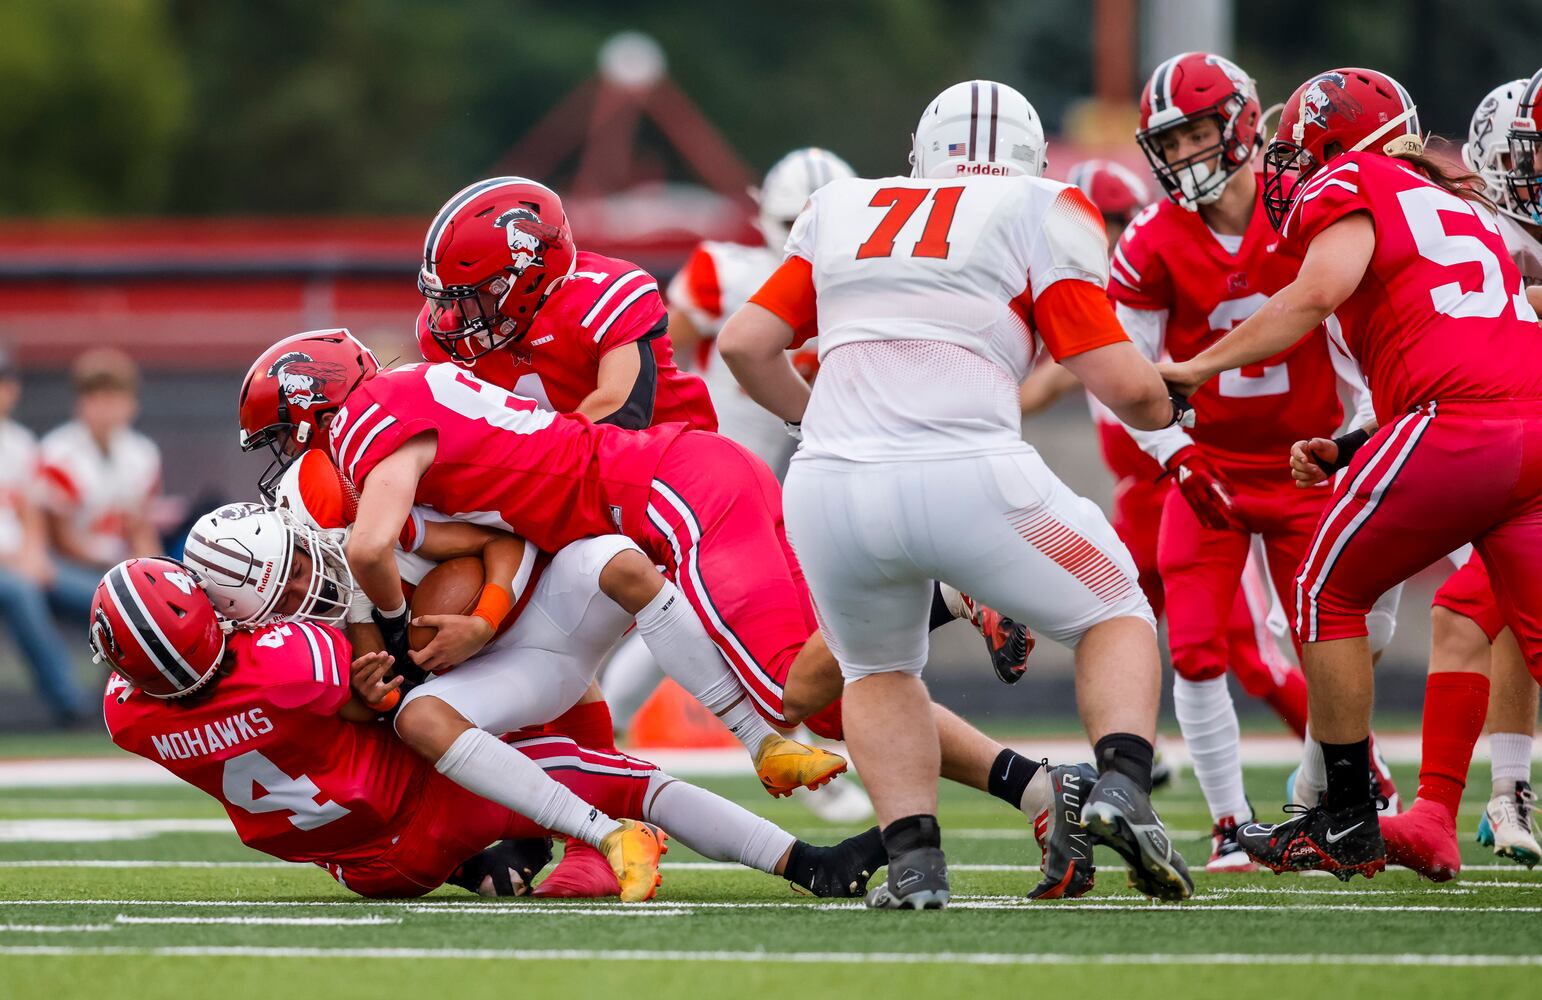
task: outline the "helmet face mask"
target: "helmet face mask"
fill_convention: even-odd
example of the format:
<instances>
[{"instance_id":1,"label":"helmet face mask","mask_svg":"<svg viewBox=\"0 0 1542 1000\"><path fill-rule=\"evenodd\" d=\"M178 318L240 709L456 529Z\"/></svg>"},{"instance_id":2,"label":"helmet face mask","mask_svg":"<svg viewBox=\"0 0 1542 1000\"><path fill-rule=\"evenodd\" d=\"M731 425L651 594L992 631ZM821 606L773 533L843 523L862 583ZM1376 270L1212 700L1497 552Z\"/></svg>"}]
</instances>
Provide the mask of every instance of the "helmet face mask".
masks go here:
<instances>
[{"instance_id":1,"label":"helmet face mask","mask_svg":"<svg viewBox=\"0 0 1542 1000\"><path fill-rule=\"evenodd\" d=\"M1220 198L1233 175L1247 163L1250 156L1246 151L1239 163L1233 155L1235 145L1227 138L1227 120L1219 110L1211 109L1197 115L1184 117L1176 123L1157 129L1143 130L1137 133L1137 139L1163 189L1171 199L1186 207L1213 203ZM1170 159L1163 139L1181 130L1196 131L1202 123L1211 124L1215 134L1215 141L1187 155Z\"/></svg>"},{"instance_id":2,"label":"helmet face mask","mask_svg":"<svg viewBox=\"0 0 1542 1000\"><path fill-rule=\"evenodd\" d=\"M1273 139L1266 149L1264 161L1263 200L1267 218L1274 229L1280 231L1302 187L1320 166L1310 152L1303 147L1284 140Z\"/></svg>"},{"instance_id":3,"label":"helmet face mask","mask_svg":"<svg viewBox=\"0 0 1542 1000\"><path fill-rule=\"evenodd\" d=\"M1542 130L1531 120L1518 118L1509 133L1508 142L1509 164L1503 175L1504 188L1507 198L1522 215L1523 220L1534 225L1542 225Z\"/></svg>"},{"instance_id":4,"label":"helmet face mask","mask_svg":"<svg viewBox=\"0 0 1542 1000\"><path fill-rule=\"evenodd\" d=\"M502 308L512 288L510 278L496 275L478 286L439 287L426 276L420 273L419 288L429 307L428 328L434 340L454 360L470 362L523 338L533 320L535 309L522 323L503 315Z\"/></svg>"}]
</instances>

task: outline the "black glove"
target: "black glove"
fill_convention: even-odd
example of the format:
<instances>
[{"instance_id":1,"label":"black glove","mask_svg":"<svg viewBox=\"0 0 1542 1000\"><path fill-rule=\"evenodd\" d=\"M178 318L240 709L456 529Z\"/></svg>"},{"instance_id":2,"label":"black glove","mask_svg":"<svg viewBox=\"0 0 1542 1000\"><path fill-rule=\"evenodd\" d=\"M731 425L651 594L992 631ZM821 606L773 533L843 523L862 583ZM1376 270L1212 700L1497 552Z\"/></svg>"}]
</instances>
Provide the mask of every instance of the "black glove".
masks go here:
<instances>
[{"instance_id":1,"label":"black glove","mask_svg":"<svg viewBox=\"0 0 1542 1000\"><path fill-rule=\"evenodd\" d=\"M399 614L392 616L385 615L377 608L372 613L372 618L380 631L385 650L393 657L393 673L404 678L403 690L424 682L427 675L410 659L407 633L410 614L408 606L404 601Z\"/></svg>"}]
</instances>

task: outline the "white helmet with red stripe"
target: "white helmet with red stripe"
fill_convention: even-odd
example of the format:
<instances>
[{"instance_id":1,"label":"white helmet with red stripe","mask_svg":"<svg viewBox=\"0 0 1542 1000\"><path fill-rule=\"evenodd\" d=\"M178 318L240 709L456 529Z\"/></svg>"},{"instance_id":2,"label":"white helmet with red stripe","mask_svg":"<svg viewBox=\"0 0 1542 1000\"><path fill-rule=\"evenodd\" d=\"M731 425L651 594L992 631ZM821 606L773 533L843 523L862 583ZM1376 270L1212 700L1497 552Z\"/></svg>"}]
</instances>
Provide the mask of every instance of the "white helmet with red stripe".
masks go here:
<instances>
[{"instance_id":1,"label":"white helmet with red stripe","mask_svg":"<svg viewBox=\"0 0 1542 1000\"><path fill-rule=\"evenodd\" d=\"M159 557L130 559L110 569L96 588L91 609L90 644L99 663L104 661L129 684L154 697L165 699L188 696L206 685L219 669L225 647L225 633L196 572L173 560Z\"/></svg>"},{"instance_id":2,"label":"white helmet with red stripe","mask_svg":"<svg viewBox=\"0 0 1542 1000\"><path fill-rule=\"evenodd\" d=\"M341 624L357 589L343 550L340 532L324 532L301 522L290 510L253 503L236 503L223 506L197 520L187 538L183 558L202 576L205 589L221 617L242 628L253 628L277 621L292 620Z\"/></svg>"},{"instance_id":3,"label":"white helmet with red stripe","mask_svg":"<svg viewBox=\"0 0 1542 1000\"><path fill-rule=\"evenodd\" d=\"M984 80L975 80L952 85L936 97L925 109L913 133L912 176L922 178L946 178L974 175L1017 175L1042 176L1047 166L1046 145L1043 127L1037 112L1021 93L1006 84Z\"/></svg>"},{"instance_id":4,"label":"white helmet with red stripe","mask_svg":"<svg viewBox=\"0 0 1542 1000\"><path fill-rule=\"evenodd\" d=\"M766 240L767 245L780 252L785 244L792 224L815 191L834 180L856 176L855 172L842 158L827 150L816 147L807 147L787 153L767 173L759 188L752 188L749 193L759 206L756 224Z\"/></svg>"}]
</instances>

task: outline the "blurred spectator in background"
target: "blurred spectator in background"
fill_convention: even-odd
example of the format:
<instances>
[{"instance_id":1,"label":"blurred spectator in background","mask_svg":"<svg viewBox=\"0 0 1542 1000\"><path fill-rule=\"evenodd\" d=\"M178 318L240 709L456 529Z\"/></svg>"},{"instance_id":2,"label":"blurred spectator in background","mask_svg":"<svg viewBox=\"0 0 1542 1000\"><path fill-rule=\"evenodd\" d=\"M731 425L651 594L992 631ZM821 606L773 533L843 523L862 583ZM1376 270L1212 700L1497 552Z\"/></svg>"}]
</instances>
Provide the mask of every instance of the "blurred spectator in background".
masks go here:
<instances>
[{"instance_id":1,"label":"blurred spectator in background","mask_svg":"<svg viewBox=\"0 0 1542 1000\"><path fill-rule=\"evenodd\" d=\"M67 725L86 716L89 704L73 677L68 643L60 634L49 613L47 591L55 581L55 567L48 553L46 530L40 506L38 446L33 434L9 418L20 398L21 383L8 355L0 348L0 614L58 724Z\"/></svg>"},{"instance_id":2,"label":"blurred spectator in background","mask_svg":"<svg viewBox=\"0 0 1542 1000\"><path fill-rule=\"evenodd\" d=\"M57 611L83 628L95 589L106 569L128 557L160 554L160 541L150 520L150 508L160 486L161 459L156 444L130 427L138 413L138 369L127 354L111 347L83 352L72 367L75 418L45 435L40 444L45 490L44 507L51 541L57 558L56 581L50 596Z\"/></svg>"}]
</instances>

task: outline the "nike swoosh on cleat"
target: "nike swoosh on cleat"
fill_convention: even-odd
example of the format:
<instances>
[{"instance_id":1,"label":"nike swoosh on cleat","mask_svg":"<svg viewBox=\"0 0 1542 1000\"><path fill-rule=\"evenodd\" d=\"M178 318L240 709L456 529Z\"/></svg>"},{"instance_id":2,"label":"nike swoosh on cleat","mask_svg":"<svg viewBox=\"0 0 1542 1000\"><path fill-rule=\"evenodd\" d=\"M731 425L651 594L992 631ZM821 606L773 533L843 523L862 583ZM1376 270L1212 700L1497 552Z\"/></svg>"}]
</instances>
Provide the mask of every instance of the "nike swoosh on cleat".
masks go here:
<instances>
[{"instance_id":1,"label":"nike swoosh on cleat","mask_svg":"<svg viewBox=\"0 0 1542 1000\"><path fill-rule=\"evenodd\" d=\"M1266 837L1272 834L1274 829L1274 825L1250 823L1239 829L1238 836L1261 837Z\"/></svg>"},{"instance_id":2,"label":"nike swoosh on cleat","mask_svg":"<svg viewBox=\"0 0 1542 1000\"><path fill-rule=\"evenodd\" d=\"M1364 825L1363 821L1352 826L1339 831L1328 831L1325 836L1326 839L1329 844L1335 844L1349 834Z\"/></svg>"}]
</instances>

